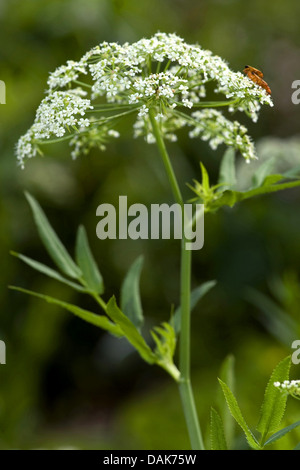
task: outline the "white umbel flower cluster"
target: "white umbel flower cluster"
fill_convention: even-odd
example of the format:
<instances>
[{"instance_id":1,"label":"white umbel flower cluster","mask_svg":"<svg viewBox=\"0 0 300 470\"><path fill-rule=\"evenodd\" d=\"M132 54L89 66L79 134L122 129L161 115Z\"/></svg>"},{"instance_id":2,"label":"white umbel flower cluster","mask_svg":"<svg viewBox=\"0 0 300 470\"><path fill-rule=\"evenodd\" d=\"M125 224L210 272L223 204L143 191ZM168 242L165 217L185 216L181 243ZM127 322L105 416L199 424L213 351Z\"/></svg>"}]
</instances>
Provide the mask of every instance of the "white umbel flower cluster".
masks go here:
<instances>
[{"instance_id":1,"label":"white umbel flower cluster","mask_svg":"<svg viewBox=\"0 0 300 470\"><path fill-rule=\"evenodd\" d=\"M300 380L294 380L288 381L290 380L286 380L283 382L274 382L274 386L283 393L287 395L290 395L295 398L300 399Z\"/></svg>"},{"instance_id":2,"label":"white umbel flower cluster","mask_svg":"<svg viewBox=\"0 0 300 470\"><path fill-rule=\"evenodd\" d=\"M42 144L53 140L69 138L75 148L72 154L74 158L83 149L88 149L88 136L94 136L94 142L100 142L99 148L104 149L103 143L117 135L110 132L115 129L120 119L135 113L134 136L143 135L148 143L154 142L149 116L149 110L157 117L164 138L176 141L176 131L183 126L195 126L190 136L197 136L210 141L210 145L214 148L221 143L232 146L240 151L247 161L255 158L254 147L246 133L246 129L238 123L229 121L223 114L212 109L220 105L229 112L243 111L255 121L261 104L273 105L272 100L265 90L252 82L241 73L231 71L224 60L199 46L185 43L183 39L174 34L157 33L152 38L144 39L132 44L102 43L84 55L78 62L69 61L51 74L48 80L47 96L38 108L34 124L19 141L17 148L17 157L22 167L25 159L40 153ZM205 86L210 81L220 101L210 102L205 101L206 91ZM194 111L195 108L207 108L201 111ZM225 96L225 101L220 100L220 94Z\"/></svg>"},{"instance_id":3,"label":"white umbel flower cluster","mask_svg":"<svg viewBox=\"0 0 300 470\"><path fill-rule=\"evenodd\" d=\"M257 158L254 152L254 147L250 138L247 134L247 129L237 121L231 121L225 118L223 114L213 109L205 109L205 110L192 113L192 119L190 121L194 128L193 130L189 132L189 136L192 138L200 136L202 140L208 141L212 149L215 150L219 145L224 143L229 146L232 146L240 151L241 155L245 158L247 163L250 163L251 159L255 159Z\"/></svg>"},{"instance_id":4,"label":"white umbel flower cluster","mask_svg":"<svg viewBox=\"0 0 300 470\"><path fill-rule=\"evenodd\" d=\"M37 110L34 123L27 133L20 138L17 145L17 156L23 168L23 162L25 158L29 158L35 156L37 152L41 153L36 142L53 137L63 137L67 129L69 132L87 128L90 124L90 120L83 117L88 109L94 109L89 100L81 98L75 89L70 91L56 91L44 98Z\"/></svg>"}]
</instances>

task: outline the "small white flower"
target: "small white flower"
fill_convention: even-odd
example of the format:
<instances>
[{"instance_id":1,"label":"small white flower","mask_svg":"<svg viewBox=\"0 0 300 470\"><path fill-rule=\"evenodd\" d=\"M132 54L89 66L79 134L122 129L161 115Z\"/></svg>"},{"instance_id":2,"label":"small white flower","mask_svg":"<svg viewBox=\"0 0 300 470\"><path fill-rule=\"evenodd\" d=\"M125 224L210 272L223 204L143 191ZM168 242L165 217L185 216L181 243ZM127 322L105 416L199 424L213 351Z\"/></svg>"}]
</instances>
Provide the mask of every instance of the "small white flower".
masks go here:
<instances>
[{"instance_id":1,"label":"small white flower","mask_svg":"<svg viewBox=\"0 0 300 470\"><path fill-rule=\"evenodd\" d=\"M192 101L187 99L183 99L182 102L182 104L186 107L191 108L193 107L193 103Z\"/></svg>"},{"instance_id":2,"label":"small white flower","mask_svg":"<svg viewBox=\"0 0 300 470\"><path fill-rule=\"evenodd\" d=\"M155 120L159 122L160 122L164 119L164 115L162 113L158 113L155 117Z\"/></svg>"},{"instance_id":3,"label":"small white flower","mask_svg":"<svg viewBox=\"0 0 300 470\"><path fill-rule=\"evenodd\" d=\"M149 111L149 108L145 105L141 105L143 106L139 109L138 116L138 117L142 117L147 115Z\"/></svg>"},{"instance_id":4,"label":"small white flower","mask_svg":"<svg viewBox=\"0 0 300 470\"><path fill-rule=\"evenodd\" d=\"M120 133L113 129L109 129L107 135L108 133L108 136L116 138L120 137Z\"/></svg>"},{"instance_id":5,"label":"small white flower","mask_svg":"<svg viewBox=\"0 0 300 470\"><path fill-rule=\"evenodd\" d=\"M280 391L286 395L290 395L296 399L300 399L300 380L296 380L288 381L290 380L285 380L285 381L281 383L277 381L278 382L274 382L274 386Z\"/></svg>"},{"instance_id":6,"label":"small white flower","mask_svg":"<svg viewBox=\"0 0 300 470\"><path fill-rule=\"evenodd\" d=\"M156 142L155 139L154 135L152 133L148 133L146 137L146 139L147 143L152 144Z\"/></svg>"}]
</instances>

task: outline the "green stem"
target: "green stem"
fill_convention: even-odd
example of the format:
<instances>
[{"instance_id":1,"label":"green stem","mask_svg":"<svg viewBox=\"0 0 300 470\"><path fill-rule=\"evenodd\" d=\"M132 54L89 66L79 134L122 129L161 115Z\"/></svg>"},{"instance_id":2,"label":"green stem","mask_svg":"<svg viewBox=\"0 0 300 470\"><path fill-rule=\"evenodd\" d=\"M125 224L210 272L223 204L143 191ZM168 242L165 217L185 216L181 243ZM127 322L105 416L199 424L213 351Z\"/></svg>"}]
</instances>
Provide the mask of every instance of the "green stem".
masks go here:
<instances>
[{"instance_id":1,"label":"green stem","mask_svg":"<svg viewBox=\"0 0 300 470\"><path fill-rule=\"evenodd\" d=\"M91 292L91 295L100 306L106 314L107 310L107 305L106 303L100 296L93 292Z\"/></svg>"},{"instance_id":2,"label":"green stem","mask_svg":"<svg viewBox=\"0 0 300 470\"><path fill-rule=\"evenodd\" d=\"M166 170L167 174L172 190L174 197L177 203L183 206L183 201L180 189L172 166L166 148L158 123L155 118L155 115L152 109L149 110L149 115L152 126L154 136L161 156Z\"/></svg>"},{"instance_id":3,"label":"green stem","mask_svg":"<svg viewBox=\"0 0 300 470\"><path fill-rule=\"evenodd\" d=\"M186 421L193 450L203 450L204 446L197 414L190 378L190 349L191 344L190 339L190 332L191 328L190 321L190 302L191 280L191 262L192 254L191 250L186 250L185 245L186 241L184 237L182 241L181 252L181 322L180 343L179 368L181 375L179 387L182 402Z\"/></svg>"},{"instance_id":4,"label":"green stem","mask_svg":"<svg viewBox=\"0 0 300 470\"><path fill-rule=\"evenodd\" d=\"M185 418L187 426L191 444L193 450L204 450L204 446L197 414L190 378L190 302L191 280L191 250L185 250L185 243L187 241L183 235L181 246L181 287L180 291L181 313L181 326L179 355L180 371L179 389ZM175 200L182 208L182 214L184 214L183 207L184 204L179 186L162 136L158 122L155 119L155 114L153 110L149 110L149 115L157 145L165 167Z\"/></svg>"},{"instance_id":5,"label":"green stem","mask_svg":"<svg viewBox=\"0 0 300 470\"><path fill-rule=\"evenodd\" d=\"M217 107L230 106L235 104L240 100L238 99L233 99L235 100L219 101L205 102L205 101L193 104L193 108L197 108L206 107L213 108Z\"/></svg>"},{"instance_id":6,"label":"green stem","mask_svg":"<svg viewBox=\"0 0 300 470\"><path fill-rule=\"evenodd\" d=\"M74 80L74 83L78 84L78 85L87 87L88 88L92 88L92 85L85 83L79 80Z\"/></svg>"},{"instance_id":7,"label":"green stem","mask_svg":"<svg viewBox=\"0 0 300 470\"><path fill-rule=\"evenodd\" d=\"M34 140L34 143L36 143L40 145L44 145L61 142L64 141L71 139L74 135L75 134L68 134L67 136L61 137L55 139L41 140L38 139Z\"/></svg>"}]
</instances>

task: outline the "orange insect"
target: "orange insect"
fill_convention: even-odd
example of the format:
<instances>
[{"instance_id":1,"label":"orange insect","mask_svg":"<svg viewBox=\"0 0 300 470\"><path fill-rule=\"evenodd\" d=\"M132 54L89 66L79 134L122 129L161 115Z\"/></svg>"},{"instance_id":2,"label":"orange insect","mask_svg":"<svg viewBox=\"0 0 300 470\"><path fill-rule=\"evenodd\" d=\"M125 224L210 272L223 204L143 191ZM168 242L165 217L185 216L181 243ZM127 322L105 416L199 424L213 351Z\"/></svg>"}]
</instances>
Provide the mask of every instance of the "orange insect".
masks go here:
<instances>
[{"instance_id":1,"label":"orange insect","mask_svg":"<svg viewBox=\"0 0 300 470\"><path fill-rule=\"evenodd\" d=\"M263 80L263 73L257 69L251 66L247 65L246 65L243 71L247 76L248 78L258 85L265 89L268 94L271 94L271 90L267 83Z\"/></svg>"}]
</instances>

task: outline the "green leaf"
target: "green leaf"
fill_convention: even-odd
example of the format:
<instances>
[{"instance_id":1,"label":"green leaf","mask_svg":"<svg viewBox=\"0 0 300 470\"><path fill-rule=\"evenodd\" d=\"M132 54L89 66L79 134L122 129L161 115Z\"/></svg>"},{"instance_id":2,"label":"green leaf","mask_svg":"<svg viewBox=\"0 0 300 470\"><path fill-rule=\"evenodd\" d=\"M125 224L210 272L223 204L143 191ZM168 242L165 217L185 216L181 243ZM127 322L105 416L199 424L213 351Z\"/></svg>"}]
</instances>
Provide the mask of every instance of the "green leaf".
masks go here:
<instances>
[{"instance_id":1,"label":"green leaf","mask_svg":"<svg viewBox=\"0 0 300 470\"><path fill-rule=\"evenodd\" d=\"M206 212L215 212L225 205L232 207L239 202L253 197L275 192L286 189L296 187L300 185L300 179L293 181L287 181L280 183L279 182L288 178L283 175L274 174L266 176L261 185L245 191L238 191L227 189L225 190L218 185L210 188L205 192L203 186L198 181L194 181L195 187L189 186L198 197L191 200L194 202L200 201L205 204L205 208Z\"/></svg>"},{"instance_id":2,"label":"green leaf","mask_svg":"<svg viewBox=\"0 0 300 470\"><path fill-rule=\"evenodd\" d=\"M238 202L244 200L257 196L276 192L282 190L295 187L300 185L300 180L296 181L282 183L280 184L275 184L282 179L282 175L270 175L265 179L263 184L259 187L242 192L236 191L232 191L228 190L223 193L221 197L217 200L213 206L215 210L225 205L232 207Z\"/></svg>"},{"instance_id":3,"label":"green leaf","mask_svg":"<svg viewBox=\"0 0 300 470\"><path fill-rule=\"evenodd\" d=\"M36 270L50 277L71 287L77 291L85 293L87 292L87 289L79 284L75 283L64 277L60 273L45 265L28 257L18 253L14 252L9 252L14 256L18 258L31 267Z\"/></svg>"},{"instance_id":4,"label":"green leaf","mask_svg":"<svg viewBox=\"0 0 300 470\"><path fill-rule=\"evenodd\" d=\"M39 204L27 191L25 194L31 208L37 228L38 232L43 243L49 254L55 263L64 274L72 278L79 279L81 276L81 271L76 265L55 233Z\"/></svg>"},{"instance_id":5,"label":"green leaf","mask_svg":"<svg viewBox=\"0 0 300 470\"><path fill-rule=\"evenodd\" d=\"M197 304L200 299L207 293L216 285L216 281L214 280L213 280L205 282L196 288L191 292L191 302L190 300L191 312ZM170 321L170 323L173 327L177 335L180 331L181 327L181 307L179 306L176 310Z\"/></svg>"},{"instance_id":6,"label":"green leaf","mask_svg":"<svg viewBox=\"0 0 300 470\"><path fill-rule=\"evenodd\" d=\"M180 372L174 364L173 359L175 351L176 345L176 337L175 332L172 326L168 322L163 322L162 327L158 326L156 327L150 332L156 344L155 357L156 355L156 362L159 366L163 368L178 382L180 377Z\"/></svg>"},{"instance_id":7,"label":"green leaf","mask_svg":"<svg viewBox=\"0 0 300 470\"><path fill-rule=\"evenodd\" d=\"M202 186L205 193L208 192L209 192L210 187L209 180L209 176L205 167L202 163L201 161L200 164L202 176Z\"/></svg>"},{"instance_id":8,"label":"green leaf","mask_svg":"<svg viewBox=\"0 0 300 470\"><path fill-rule=\"evenodd\" d=\"M279 340L289 347L292 343L295 337L297 329L297 323L281 308L272 300L265 295L251 288L247 288L245 295L246 299L259 309L258 316L259 321L265 326L267 330Z\"/></svg>"},{"instance_id":9,"label":"green leaf","mask_svg":"<svg viewBox=\"0 0 300 470\"><path fill-rule=\"evenodd\" d=\"M78 265L82 272L83 278L88 289L93 292L100 295L103 294L104 290L103 279L100 273L97 265L90 249L86 232L84 226L79 226L77 233L75 253L76 257L76 261Z\"/></svg>"},{"instance_id":10,"label":"green leaf","mask_svg":"<svg viewBox=\"0 0 300 470\"><path fill-rule=\"evenodd\" d=\"M223 424L222 420L220 416L214 408L211 408L210 423L210 430L211 446L211 450L228 450L225 436L224 431Z\"/></svg>"},{"instance_id":11,"label":"green leaf","mask_svg":"<svg viewBox=\"0 0 300 470\"><path fill-rule=\"evenodd\" d=\"M251 448L256 450L260 450L261 448L255 437L252 433L245 420L242 414L236 399L228 386L222 380L218 379L221 386L228 406L231 413L233 417L245 433L246 438Z\"/></svg>"},{"instance_id":12,"label":"green leaf","mask_svg":"<svg viewBox=\"0 0 300 470\"><path fill-rule=\"evenodd\" d=\"M57 305L76 315L76 316L93 325L103 329L118 337L124 336L122 331L120 327L111 322L106 316L96 314L69 303L60 300L55 298L32 291L18 287L10 286L11 289L39 298L51 304Z\"/></svg>"},{"instance_id":13,"label":"green leaf","mask_svg":"<svg viewBox=\"0 0 300 470\"><path fill-rule=\"evenodd\" d=\"M221 380L227 384L231 391L234 391L235 383L235 376L234 371L235 359L233 355L229 354L222 363L220 371L220 376Z\"/></svg>"},{"instance_id":14,"label":"green leaf","mask_svg":"<svg viewBox=\"0 0 300 470\"><path fill-rule=\"evenodd\" d=\"M264 445L266 446L271 444L277 440L281 438L288 433L297 427L300 426L300 421L298 421L282 429L274 434L266 441ZM300 448L296 450L300 450Z\"/></svg>"},{"instance_id":15,"label":"green leaf","mask_svg":"<svg viewBox=\"0 0 300 470\"><path fill-rule=\"evenodd\" d=\"M127 339L134 347L138 352L143 359L150 364L155 364L156 360L155 356L152 351L143 338L135 326L124 314L117 306L115 297L113 296L109 301L107 305L107 314L111 320L119 326L123 332Z\"/></svg>"},{"instance_id":16,"label":"green leaf","mask_svg":"<svg viewBox=\"0 0 300 470\"><path fill-rule=\"evenodd\" d=\"M128 271L122 284L121 289L121 295L120 301L121 309L124 313L132 322L138 329L142 326L144 320L140 297L139 283L143 262L143 257L139 256L131 266Z\"/></svg>"},{"instance_id":17,"label":"green leaf","mask_svg":"<svg viewBox=\"0 0 300 470\"><path fill-rule=\"evenodd\" d=\"M289 170L283 173L283 176L286 178L292 178L290 179L299 178L300 176L300 165L296 165L296 166Z\"/></svg>"},{"instance_id":18,"label":"green leaf","mask_svg":"<svg viewBox=\"0 0 300 470\"><path fill-rule=\"evenodd\" d=\"M262 185L265 179L270 173L274 167L275 159L276 158L272 157L263 162L255 172L252 177L252 182L253 186L251 187L258 187Z\"/></svg>"},{"instance_id":19,"label":"green leaf","mask_svg":"<svg viewBox=\"0 0 300 470\"><path fill-rule=\"evenodd\" d=\"M296 444L298 445L292 450L300 450L300 443Z\"/></svg>"},{"instance_id":20,"label":"green leaf","mask_svg":"<svg viewBox=\"0 0 300 470\"><path fill-rule=\"evenodd\" d=\"M234 371L235 359L233 355L228 355L223 362L220 369L220 379L227 384L227 385L234 394L235 382L235 376ZM224 423L224 430L227 442L230 447L233 440L234 434L234 421L232 416L227 406L223 396L219 399L221 415Z\"/></svg>"},{"instance_id":21,"label":"green leaf","mask_svg":"<svg viewBox=\"0 0 300 470\"><path fill-rule=\"evenodd\" d=\"M268 187L273 185L284 179L282 175L280 174L272 174L268 175L264 178L259 187L259 188ZM259 189L257 188L252 188L255 189Z\"/></svg>"},{"instance_id":22,"label":"green leaf","mask_svg":"<svg viewBox=\"0 0 300 470\"><path fill-rule=\"evenodd\" d=\"M287 357L277 365L272 373L266 388L259 422L256 429L262 434L262 444L264 441L266 436L270 433L275 431L279 426L284 414L287 400L287 395L281 393L274 385L275 381L283 382L284 380L288 380L291 363L291 358Z\"/></svg>"},{"instance_id":23,"label":"green leaf","mask_svg":"<svg viewBox=\"0 0 300 470\"><path fill-rule=\"evenodd\" d=\"M223 190L227 189L232 188L236 185L236 181L235 160L235 152L233 148L228 148L225 152L220 165L220 169L218 183L222 185Z\"/></svg>"}]
</instances>

